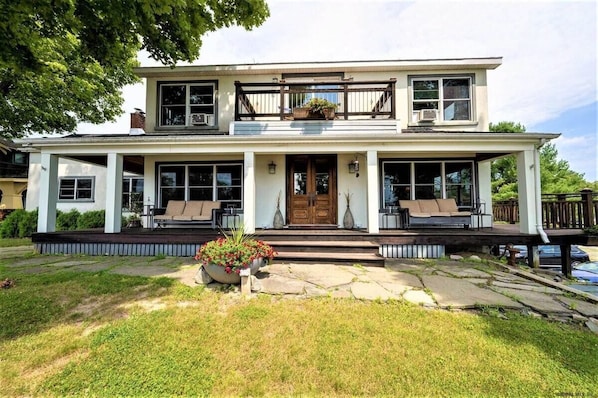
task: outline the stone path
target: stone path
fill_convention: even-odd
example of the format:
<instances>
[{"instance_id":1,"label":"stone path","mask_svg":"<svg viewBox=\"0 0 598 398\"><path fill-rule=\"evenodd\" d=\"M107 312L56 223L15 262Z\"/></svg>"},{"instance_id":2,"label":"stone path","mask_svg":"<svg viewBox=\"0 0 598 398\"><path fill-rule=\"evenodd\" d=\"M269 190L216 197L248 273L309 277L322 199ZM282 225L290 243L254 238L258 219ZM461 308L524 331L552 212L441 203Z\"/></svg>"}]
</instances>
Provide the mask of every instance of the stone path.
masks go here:
<instances>
[{"instance_id":1,"label":"stone path","mask_svg":"<svg viewBox=\"0 0 598 398\"><path fill-rule=\"evenodd\" d=\"M275 263L262 268L253 280L254 292L273 295L302 298L323 296L364 300L402 300L426 307L448 309L473 309L487 307L512 309L535 315L563 321L585 323L590 329L598 331L598 298L519 269L505 266L498 263L484 263L479 261L388 259L385 267L366 267L354 265ZM104 271L127 275L137 275L149 277L170 277L190 286L197 286L195 278L199 265L191 258L56 256L34 256L31 249L16 248L0 249L0 258L10 269L18 268L23 272L54 272L60 269L68 269L92 272ZM211 283L207 288L220 288L219 284Z\"/></svg>"}]
</instances>

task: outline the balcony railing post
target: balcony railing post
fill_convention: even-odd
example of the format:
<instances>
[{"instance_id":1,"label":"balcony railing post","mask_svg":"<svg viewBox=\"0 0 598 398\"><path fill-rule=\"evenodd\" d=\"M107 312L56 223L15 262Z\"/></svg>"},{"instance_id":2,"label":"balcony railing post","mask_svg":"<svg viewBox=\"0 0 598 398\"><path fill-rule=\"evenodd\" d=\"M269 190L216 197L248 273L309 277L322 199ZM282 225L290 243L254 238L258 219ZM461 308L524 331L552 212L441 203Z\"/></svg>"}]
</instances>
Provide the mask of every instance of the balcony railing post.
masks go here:
<instances>
[{"instance_id":1,"label":"balcony railing post","mask_svg":"<svg viewBox=\"0 0 598 398\"><path fill-rule=\"evenodd\" d=\"M285 106L285 87L284 83L280 83L280 105L279 103L280 111L280 120L284 120ZM289 108L291 105L289 100L289 102ZM292 108L291 111L292 113Z\"/></svg>"},{"instance_id":2,"label":"balcony railing post","mask_svg":"<svg viewBox=\"0 0 598 398\"><path fill-rule=\"evenodd\" d=\"M396 105L395 98L396 80L397 79L393 78L390 84L391 90L390 97L389 97L391 101L391 113L390 117L391 119L395 119L396 115Z\"/></svg>"},{"instance_id":3,"label":"balcony railing post","mask_svg":"<svg viewBox=\"0 0 598 398\"><path fill-rule=\"evenodd\" d=\"M516 222L516 209L517 199L513 197L509 199L509 209L508 220L510 224L515 224Z\"/></svg>"},{"instance_id":4,"label":"balcony railing post","mask_svg":"<svg viewBox=\"0 0 598 398\"><path fill-rule=\"evenodd\" d=\"M343 115L345 120L348 120L349 97L348 88L348 84L346 83L344 84L343 85L343 105L344 103L343 110Z\"/></svg>"},{"instance_id":5,"label":"balcony railing post","mask_svg":"<svg viewBox=\"0 0 598 398\"><path fill-rule=\"evenodd\" d=\"M594 208L593 203L593 191L588 188L581 190L581 197L583 213L583 224L582 228L587 228L592 227L595 223L595 218L593 212Z\"/></svg>"},{"instance_id":6,"label":"balcony railing post","mask_svg":"<svg viewBox=\"0 0 598 398\"><path fill-rule=\"evenodd\" d=\"M234 120L236 121L240 121L239 112L239 100L242 88L241 87L241 83L240 81L236 81L234 82L235 86L235 99L234 116Z\"/></svg>"}]
</instances>

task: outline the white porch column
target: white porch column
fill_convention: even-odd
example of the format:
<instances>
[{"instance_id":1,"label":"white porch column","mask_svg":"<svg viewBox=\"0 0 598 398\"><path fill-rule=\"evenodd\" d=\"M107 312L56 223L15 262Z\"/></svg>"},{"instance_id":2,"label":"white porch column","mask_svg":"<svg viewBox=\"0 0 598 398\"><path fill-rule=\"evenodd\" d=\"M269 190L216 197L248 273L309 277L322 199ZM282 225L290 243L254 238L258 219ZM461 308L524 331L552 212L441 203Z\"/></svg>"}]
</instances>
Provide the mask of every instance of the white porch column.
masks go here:
<instances>
[{"instance_id":1,"label":"white porch column","mask_svg":"<svg viewBox=\"0 0 598 398\"><path fill-rule=\"evenodd\" d=\"M536 199L535 194L536 190L534 172L534 150L527 150L517 154L518 199L520 223L520 232L528 234L537 234L536 227Z\"/></svg>"},{"instance_id":2,"label":"white porch column","mask_svg":"<svg viewBox=\"0 0 598 398\"><path fill-rule=\"evenodd\" d=\"M368 233L379 233L379 186L378 182L379 176L378 160L377 151L371 150L366 152L367 168L367 202L368 212L367 210L368 218Z\"/></svg>"},{"instance_id":3,"label":"white porch column","mask_svg":"<svg viewBox=\"0 0 598 398\"><path fill-rule=\"evenodd\" d=\"M122 201L122 186L123 164L123 155L114 153L108 153L107 157L106 196L105 233L117 233L121 231Z\"/></svg>"},{"instance_id":4,"label":"white porch column","mask_svg":"<svg viewBox=\"0 0 598 398\"><path fill-rule=\"evenodd\" d=\"M49 232L54 232L56 229L56 210L58 195L58 156L46 153L41 153L41 168L39 198L38 225L37 231L42 233Z\"/></svg>"},{"instance_id":5,"label":"white porch column","mask_svg":"<svg viewBox=\"0 0 598 398\"><path fill-rule=\"evenodd\" d=\"M244 177L243 206L243 219L244 229L246 233L255 233L255 224L256 210L255 206L256 200L255 195L256 191L255 186L255 152L244 152Z\"/></svg>"},{"instance_id":6,"label":"white porch column","mask_svg":"<svg viewBox=\"0 0 598 398\"><path fill-rule=\"evenodd\" d=\"M490 216L492 213L492 201L491 178L491 162L489 161L478 163L478 192L480 201L484 204L484 208L480 209L489 216L482 216L481 219L482 227L492 227L493 218ZM478 222L477 218L474 222Z\"/></svg>"}]
</instances>

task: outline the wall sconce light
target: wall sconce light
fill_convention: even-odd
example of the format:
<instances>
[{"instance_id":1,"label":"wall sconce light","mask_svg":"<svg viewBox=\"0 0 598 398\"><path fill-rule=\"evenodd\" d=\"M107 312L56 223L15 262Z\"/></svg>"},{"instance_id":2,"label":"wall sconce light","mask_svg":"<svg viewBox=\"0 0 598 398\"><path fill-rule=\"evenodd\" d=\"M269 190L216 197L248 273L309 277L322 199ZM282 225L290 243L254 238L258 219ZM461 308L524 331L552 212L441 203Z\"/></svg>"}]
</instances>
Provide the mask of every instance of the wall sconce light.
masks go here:
<instances>
[{"instance_id":1,"label":"wall sconce light","mask_svg":"<svg viewBox=\"0 0 598 398\"><path fill-rule=\"evenodd\" d=\"M268 165L268 170L269 174L275 174L276 172L276 165L272 160Z\"/></svg>"},{"instance_id":2,"label":"wall sconce light","mask_svg":"<svg viewBox=\"0 0 598 398\"><path fill-rule=\"evenodd\" d=\"M357 160L352 160L348 165L348 169L349 173L353 174L359 172L359 161Z\"/></svg>"}]
</instances>

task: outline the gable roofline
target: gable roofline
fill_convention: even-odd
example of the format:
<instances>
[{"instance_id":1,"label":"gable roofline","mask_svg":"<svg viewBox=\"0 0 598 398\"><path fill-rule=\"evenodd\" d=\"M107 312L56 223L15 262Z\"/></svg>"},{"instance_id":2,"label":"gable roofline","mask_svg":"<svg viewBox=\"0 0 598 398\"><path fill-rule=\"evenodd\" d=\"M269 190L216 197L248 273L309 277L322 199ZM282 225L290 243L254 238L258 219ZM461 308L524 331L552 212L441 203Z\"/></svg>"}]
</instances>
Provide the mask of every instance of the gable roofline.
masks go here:
<instances>
[{"instance_id":1,"label":"gable roofline","mask_svg":"<svg viewBox=\"0 0 598 398\"><path fill-rule=\"evenodd\" d=\"M173 68L165 66L153 67L138 67L133 70L138 76L149 78L167 76L186 75L190 74L199 75L249 75L273 73L320 72L327 72L343 70L347 72L372 71L394 71L401 70L405 71L414 70L420 71L429 70L465 69L469 68L476 69L495 69L502 64L502 57L486 57L482 58L459 58L437 59L389 60L355 61L326 61L304 62L259 63L251 64L197 65L187 65L177 66Z\"/></svg>"}]
</instances>

